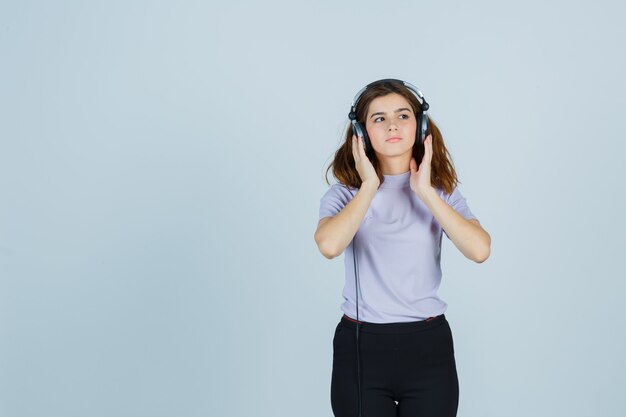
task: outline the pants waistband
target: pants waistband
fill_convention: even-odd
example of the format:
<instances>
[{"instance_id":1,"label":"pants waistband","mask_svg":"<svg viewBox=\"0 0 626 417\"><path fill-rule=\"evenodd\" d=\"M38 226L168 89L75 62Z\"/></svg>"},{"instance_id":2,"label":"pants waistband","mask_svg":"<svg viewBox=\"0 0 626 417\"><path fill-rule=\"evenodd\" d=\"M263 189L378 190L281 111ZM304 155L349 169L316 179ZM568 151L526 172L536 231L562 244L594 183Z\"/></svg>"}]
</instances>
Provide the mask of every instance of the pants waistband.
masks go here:
<instances>
[{"instance_id":1,"label":"pants waistband","mask_svg":"<svg viewBox=\"0 0 626 417\"><path fill-rule=\"evenodd\" d=\"M385 323L373 323L355 320L344 314L341 318L340 325L352 329L356 329L358 322L360 330L364 332L384 334L397 333L408 333L434 327L446 321L445 314L443 314L425 319L420 321Z\"/></svg>"}]
</instances>

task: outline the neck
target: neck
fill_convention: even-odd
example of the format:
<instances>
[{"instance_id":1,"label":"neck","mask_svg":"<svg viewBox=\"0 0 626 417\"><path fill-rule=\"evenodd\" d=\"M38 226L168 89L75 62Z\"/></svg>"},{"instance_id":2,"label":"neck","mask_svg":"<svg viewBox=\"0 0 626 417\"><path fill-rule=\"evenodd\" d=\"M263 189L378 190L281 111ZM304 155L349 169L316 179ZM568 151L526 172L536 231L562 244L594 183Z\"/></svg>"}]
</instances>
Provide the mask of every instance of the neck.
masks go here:
<instances>
[{"instance_id":1,"label":"neck","mask_svg":"<svg viewBox=\"0 0 626 417\"><path fill-rule=\"evenodd\" d=\"M410 161L412 157L412 153L408 153L405 155L400 155L396 157L386 157L377 154L382 174L385 175L397 175L405 173L410 170Z\"/></svg>"}]
</instances>

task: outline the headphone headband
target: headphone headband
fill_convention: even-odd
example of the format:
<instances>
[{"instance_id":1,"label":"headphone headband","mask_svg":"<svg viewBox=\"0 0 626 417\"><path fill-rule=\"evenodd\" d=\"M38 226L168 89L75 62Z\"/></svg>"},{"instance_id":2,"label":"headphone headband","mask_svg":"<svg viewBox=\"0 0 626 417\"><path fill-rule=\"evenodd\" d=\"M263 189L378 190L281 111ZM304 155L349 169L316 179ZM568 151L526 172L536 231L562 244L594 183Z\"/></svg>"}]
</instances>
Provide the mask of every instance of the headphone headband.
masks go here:
<instances>
[{"instance_id":1,"label":"headphone headband","mask_svg":"<svg viewBox=\"0 0 626 417\"><path fill-rule=\"evenodd\" d=\"M356 105L364 91L371 87L375 85L381 84L385 82L396 82L401 84L414 93L421 101L422 109L424 112L428 110L429 106L421 92L417 87L409 83L402 80L389 78L375 81L370 83L361 89L355 96L351 104L351 116L354 115L354 119L356 119Z\"/></svg>"}]
</instances>

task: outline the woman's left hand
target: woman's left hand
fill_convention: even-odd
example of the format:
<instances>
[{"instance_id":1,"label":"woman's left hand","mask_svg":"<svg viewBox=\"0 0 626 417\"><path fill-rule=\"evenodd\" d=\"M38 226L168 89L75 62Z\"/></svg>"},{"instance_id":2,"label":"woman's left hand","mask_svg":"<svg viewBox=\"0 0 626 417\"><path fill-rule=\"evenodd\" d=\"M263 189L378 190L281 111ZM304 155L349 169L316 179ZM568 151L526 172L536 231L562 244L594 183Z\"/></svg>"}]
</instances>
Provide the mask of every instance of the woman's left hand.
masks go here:
<instances>
[{"instance_id":1,"label":"woman's left hand","mask_svg":"<svg viewBox=\"0 0 626 417\"><path fill-rule=\"evenodd\" d=\"M416 194L420 198L426 191L432 188L431 181L431 171L432 149L432 136L430 133L423 142L425 150L424 155L418 169L415 158L411 158L410 165L410 169L411 173L410 178L410 187Z\"/></svg>"}]
</instances>

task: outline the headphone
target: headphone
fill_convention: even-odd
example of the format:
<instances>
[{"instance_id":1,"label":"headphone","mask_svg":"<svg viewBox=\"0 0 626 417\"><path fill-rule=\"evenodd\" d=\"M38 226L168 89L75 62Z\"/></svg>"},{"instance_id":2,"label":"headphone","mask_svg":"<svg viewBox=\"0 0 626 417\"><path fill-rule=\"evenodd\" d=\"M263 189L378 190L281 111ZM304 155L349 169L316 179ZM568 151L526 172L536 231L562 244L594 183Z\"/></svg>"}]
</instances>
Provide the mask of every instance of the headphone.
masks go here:
<instances>
[{"instance_id":1,"label":"headphone","mask_svg":"<svg viewBox=\"0 0 626 417\"><path fill-rule=\"evenodd\" d=\"M420 98L422 111L417 114L416 142L422 144L429 133L429 128L427 112L429 105L425 100L424 96L416 87L409 83L398 79L383 79L373 82L361 89L356 95L351 104L351 109L349 115L352 125L352 132L363 139L366 154L373 151L364 123L358 122L356 114L356 106L363 92L369 88L376 85L392 82L402 84ZM356 232L352 242L352 248L354 265L355 277L356 311L356 350L358 397L358 416L361 417L360 352L359 335L360 329L358 301L359 297L358 271L355 248Z\"/></svg>"},{"instance_id":2,"label":"headphone","mask_svg":"<svg viewBox=\"0 0 626 417\"><path fill-rule=\"evenodd\" d=\"M356 95L351 104L351 109L348 116L352 125L352 133L362 137L363 139L366 154L371 154L373 150L364 122L357 121L356 106L364 91L373 86L383 84L397 83L403 85L417 96L421 101L421 110L416 115L417 121L416 138L416 142L421 144L430 133L429 128L427 112L429 105L422 94L417 87L407 82L396 79L382 79L373 82L361 89Z\"/></svg>"}]
</instances>

